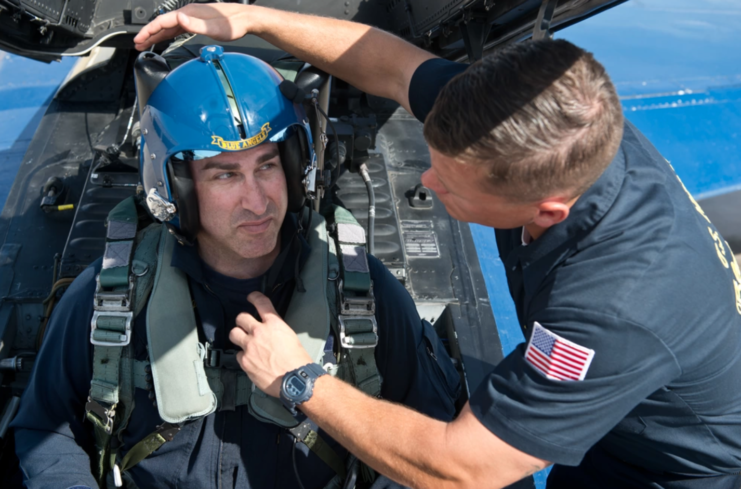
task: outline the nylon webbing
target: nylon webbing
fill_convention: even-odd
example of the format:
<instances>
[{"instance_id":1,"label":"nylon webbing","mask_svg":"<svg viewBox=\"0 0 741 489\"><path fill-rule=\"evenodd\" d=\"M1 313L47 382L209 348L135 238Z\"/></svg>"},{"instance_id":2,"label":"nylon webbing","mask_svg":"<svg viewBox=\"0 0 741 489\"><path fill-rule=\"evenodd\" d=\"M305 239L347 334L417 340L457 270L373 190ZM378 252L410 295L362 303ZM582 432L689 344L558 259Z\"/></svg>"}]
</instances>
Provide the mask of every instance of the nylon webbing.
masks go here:
<instances>
[{"instance_id":1,"label":"nylon webbing","mask_svg":"<svg viewBox=\"0 0 741 489\"><path fill-rule=\"evenodd\" d=\"M334 291L328 291L328 300L333 310L338 311L340 315L332 324L341 348L341 354L338 375L368 395L377 397L381 394L382 381L375 359L375 347L378 341L374 315L362 308L358 309L353 307L347 308L342 304L341 300L365 299L368 304L373 304L372 285L366 257L362 255L362 263L357 264L358 268L366 267L364 272L356 272L349 270L347 252L352 247L365 249L366 238L364 229L357 222L351 212L337 205L333 209L338 247L333 246L334 242L330 242L330 277L333 264L337 266L337 251L341 254L341 263L340 276L342 280L344 297Z\"/></svg>"},{"instance_id":2,"label":"nylon webbing","mask_svg":"<svg viewBox=\"0 0 741 489\"><path fill-rule=\"evenodd\" d=\"M129 469L143 460L168 441L158 432L154 432L149 435L140 441L130 449L124 457L121 464L120 468L122 472Z\"/></svg>"},{"instance_id":3,"label":"nylon webbing","mask_svg":"<svg viewBox=\"0 0 741 489\"><path fill-rule=\"evenodd\" d=\"M345 291L352 291L362 293L368 293L371 288L371 281L368 267L365 244L365 231L358 223L350 211L338 206L334 206L334 221L337 227L337 238L343 271L343 286Z\"/></svg>"},{"instance_id":4,"label":"nylon webbing","mask_svg":"<svg viewBox=\"0 0 741 489\"><path fill-rule=\"evenodd\" d=\"M128 288L130 261L137 229L138 216L135 202L133 197L129 197L118 204L108 215L107 224L106 249L103 260L103 266L100 273L100 286L106 289Z\"/></svg>"},{"instance_id":5,"label":"nylon webbing","mask_svg":"<svg viewBox=\"0 0 741 489\"><path fill-rule=\"evenodd\" d=\"M351 364L351 370L353 378L352 383L359 389L365 393L373 397L378 397L381 392L382 383L380 374L379 374L374 354L375 348L364 348L362 349L348 349L347 351Z\"/></svg>"},{"instance_id":6,"label":"nylon webbing","mask_svg":"<svg viewBox=\"0 0 741 489\"><path fill-rule=\"evenodd\" d=\"M93 400L106 403L113 406L119 402L119 384L120 364L123 347L109 347L97 346L94 348L93 371L93 377L91 384L90 396Z\"/></svg>"}]
</instances>

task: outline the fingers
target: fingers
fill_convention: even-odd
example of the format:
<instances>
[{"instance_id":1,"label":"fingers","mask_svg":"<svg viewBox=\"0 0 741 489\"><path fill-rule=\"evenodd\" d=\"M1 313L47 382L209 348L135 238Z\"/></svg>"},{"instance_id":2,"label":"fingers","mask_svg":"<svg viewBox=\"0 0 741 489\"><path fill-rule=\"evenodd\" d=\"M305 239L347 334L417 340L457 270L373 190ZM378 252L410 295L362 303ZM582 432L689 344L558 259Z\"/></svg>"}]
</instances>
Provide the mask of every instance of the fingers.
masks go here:
<instances>
[{"instance_id":1,"label":"fingers","mask_svg":"<svg viewBox=\"0 0 741 489\"><path fill-rule=\"evenodd\" d=\"M267 322L269 320L280 319L269 298L260 292L254 292L248 295L247 300L253 304L257 310L258 313L263 322Z\"/></svg>"},{"instance_id":2,"label":"fingers","mask_svg":"<svg viewBox=\"0 0 741 489\"><path fill-rule=\"evenodd\" d=\"M161 15L145 26L134 39L136 49L144 50L155 44L172 38L184 33L202 34L218 41L229 41L240 38L246 34L246 25L244 20L237 20L238 14L244 10L245 5L208 4L190 4L178 10Z\"/></svg>"},{"instance_id":3,"label":"fingers","mask_svg":"<svg viewBox=\"0 0 741 489\"><path fill-rule=\"evenodd\" d=\"M159 16L154 20L142 28L140 32L134 37L134 42L138 50L144 50L155 44L164 40L169 39L184 32L179 23L179 12L171 12Z\"/></svg>"},{"instance_id":4,"label":"fingers","mask_svg":"<svg viewBox=\"0 0 741 489\"><path fill-rule=\"evenodd\" d=\"M234 345L238 346L243 350L245 349L247 344L249 341L249 336L247 332L243 328L239 327L234 327L229 333L229 339Z\"/></svg>"}]
</instances>

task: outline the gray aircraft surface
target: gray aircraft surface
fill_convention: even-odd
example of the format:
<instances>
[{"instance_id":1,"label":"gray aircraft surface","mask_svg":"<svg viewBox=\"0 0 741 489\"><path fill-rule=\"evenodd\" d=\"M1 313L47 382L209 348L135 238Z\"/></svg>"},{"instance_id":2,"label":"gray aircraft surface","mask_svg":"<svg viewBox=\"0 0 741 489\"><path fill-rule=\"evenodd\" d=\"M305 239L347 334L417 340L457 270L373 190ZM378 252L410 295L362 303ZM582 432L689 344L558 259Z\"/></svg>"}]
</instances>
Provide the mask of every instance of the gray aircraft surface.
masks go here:
<instances>
[{"instance_id":1,"label":"gray aircraft surface","mask_svg":"<svg viewBox=\"0 0 741 489\"><path fill-rule=\"evenodd\" d=\"M185 0L0 0L0 50L47 62L66 56L80 57L43 116L12 187L0 219L0 480L9 481L17 474L17 463L8 426L17 410L50 314L65 289L84 268L103 254L105 243L104 218L117 203L138 191L140 138L132 65L139 53L133 49L133 36L155 16L193 2ZM314 141L329 140L327 147L317 143L319 182L326 189L325 197L351 210L361 224L373 227L374 253L409 290L422 317L431 322L448 348L465 383L463 402L502 357L502 349L470 227L450 217L436 197L419 183L421 173L429 167L429 157L421 123L393 102L369 95L298 60L255 37L249 36L224 45L226 50L251 54L281 69L298 71L296 83L309 93L317 89L316 99L332 123L329 128L323 118L313 118ZM363 22L389 31L447 59L470 62L506 44L540 38L622 2L617 0L317 0L307 1L261 0L261 5ZM202 35L176 39L179 46L168 53L172 64L196 57L201 46L215 43ZM373 200L357 170L365 162L372 177ZM375 201L375 220L368 222L370 200ZM520 482L521 487L532 487L532 480ZM154 48L159 53L169 47L163 44ZM317 32L316 36L331 36L332 32ZM309 105L307 114L317 114Z\"/></svg>"}]
</instances>

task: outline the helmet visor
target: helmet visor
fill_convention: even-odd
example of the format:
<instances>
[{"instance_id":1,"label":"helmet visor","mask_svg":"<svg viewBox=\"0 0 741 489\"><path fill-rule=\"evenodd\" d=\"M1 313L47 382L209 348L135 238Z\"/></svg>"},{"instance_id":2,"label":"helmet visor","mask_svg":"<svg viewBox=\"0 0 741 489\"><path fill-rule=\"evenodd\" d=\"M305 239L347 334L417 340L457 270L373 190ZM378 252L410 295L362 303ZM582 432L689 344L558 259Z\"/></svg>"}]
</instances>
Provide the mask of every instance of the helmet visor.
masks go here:
<instances>
[{"instance_id":1,"label":"helmet visor","mask_svg":"<svg viewBox=\"0 0 741 489\"><path fill-rule=\"evenodd\" d=\"M218 151L206 150L189 150L176 153L171 156L171 161L176 162L184 162L200 160L215 157L223 152Z\"/></svg>"}]
</instances>

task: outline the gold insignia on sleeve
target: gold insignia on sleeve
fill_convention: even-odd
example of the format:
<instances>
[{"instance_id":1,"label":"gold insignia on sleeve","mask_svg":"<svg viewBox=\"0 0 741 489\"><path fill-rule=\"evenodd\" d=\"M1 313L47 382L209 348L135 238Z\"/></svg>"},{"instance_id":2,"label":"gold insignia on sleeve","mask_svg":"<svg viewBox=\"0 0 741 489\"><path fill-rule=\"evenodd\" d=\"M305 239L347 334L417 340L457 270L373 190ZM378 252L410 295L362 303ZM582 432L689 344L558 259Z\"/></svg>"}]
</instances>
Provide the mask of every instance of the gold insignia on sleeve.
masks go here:
<instances>
[{"instance_id":1,"label":"gold insignia on sleeve","mask_svg":"<svg viewBox=\"0 0 741 489\"><path fill-rule=\"evenodd\" d=\"M270 123L268 122L261 127L261 131L257 134L249 138L235 141L227 141L219 136L212 136L212 145L216 145L220 148L227 151L235 151L248 149L257 145L267 140L268 134L271 130Z\"/></svg>"}]
</instances>

